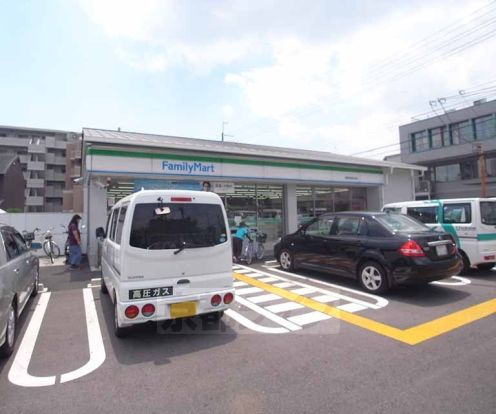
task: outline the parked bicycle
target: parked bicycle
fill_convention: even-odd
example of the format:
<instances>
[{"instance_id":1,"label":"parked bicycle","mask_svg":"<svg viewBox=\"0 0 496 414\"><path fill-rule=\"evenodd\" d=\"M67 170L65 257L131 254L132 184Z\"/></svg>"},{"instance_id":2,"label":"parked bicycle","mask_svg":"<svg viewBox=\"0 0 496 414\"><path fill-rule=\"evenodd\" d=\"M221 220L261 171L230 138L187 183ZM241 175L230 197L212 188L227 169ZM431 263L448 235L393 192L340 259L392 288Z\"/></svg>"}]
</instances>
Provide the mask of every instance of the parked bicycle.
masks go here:
<instances>
[{"instance_id":1,"label":"parked bicycle","mask_svg":"<svg viewBox=\"0 0 496 414\"><path fill-rule=\"evenodd\" d=\"M55 228L51 228L46 230L43 236L43 241L40 243L36 241L36 234L42 232L38 227L31 232L23 232L23 236L29 249L37 250L42 248L46 255L49 257L52 264L54 263L54 258L58 258L61 252L60 248L57 243L53 240L53 236L52 231Z\"/></svg>"},{"instance_id":2,"label":"parked bicycle","mask_svg":"<svg viewBox=\"0 0 496 414\"><path fill-rule=\"evenodd\" d=\"M257 229L251 228L243 244L242 252L240 260L246 262L248 265L252 263L254 258L261 260L263 259L265 250L264 245L267 238L267 234L262 232Z\"/></svg>"}]
</instances>

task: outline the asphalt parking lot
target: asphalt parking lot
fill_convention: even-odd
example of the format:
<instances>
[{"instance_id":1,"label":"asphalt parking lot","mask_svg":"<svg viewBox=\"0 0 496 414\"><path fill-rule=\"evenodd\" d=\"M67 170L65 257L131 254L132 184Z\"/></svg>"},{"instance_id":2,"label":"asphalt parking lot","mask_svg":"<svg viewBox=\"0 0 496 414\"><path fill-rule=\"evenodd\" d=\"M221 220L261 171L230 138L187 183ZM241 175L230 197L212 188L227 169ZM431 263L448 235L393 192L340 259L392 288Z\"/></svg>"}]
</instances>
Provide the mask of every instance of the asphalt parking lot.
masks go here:
<instances>
[{"instance_id":1,"label":"asphalt parking lot","mask_svg":"<svg viewBox=\"0 0 496 414\"><path fill-rule=\"evenodd\" d=\"M0 362L1 413L78 413L96 410L101 413L275 412L407 413L493 413L496 406L496 270L463 275L424 287L396 289L382 297L364 294L353 281L313 272L284 273L273 260L250 266L234 266L233 271L237 295L235 304L219 323L194 319L166 325L148 325L135 328L127 339L113 337L112 307L108 297L100 293L98 273L85 269L70 273L62 266L42 267L41 281L47 290L34 300L21 318L16 352L8 360Z\"/></svg>"}]
</instances>

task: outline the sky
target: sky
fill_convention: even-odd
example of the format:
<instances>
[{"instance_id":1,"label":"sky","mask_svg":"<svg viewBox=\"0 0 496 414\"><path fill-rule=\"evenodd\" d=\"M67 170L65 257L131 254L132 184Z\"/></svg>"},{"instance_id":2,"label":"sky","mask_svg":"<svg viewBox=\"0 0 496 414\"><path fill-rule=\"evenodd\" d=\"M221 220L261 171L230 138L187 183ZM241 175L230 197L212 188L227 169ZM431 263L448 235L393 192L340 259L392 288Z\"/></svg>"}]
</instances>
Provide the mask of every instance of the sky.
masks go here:
<instances>
[{"instance_id":1,"label":"sky","mask_svg":"<svg viewBox=\"0 0 496 414\"><path fill-rule=\"evenodd\" d=\"M494 69L494 52L496 48L496 1L443 0L398 2L391 0L298 0L43 0L0 0L2 23L0 35L0 124L79 131L84 127L100 128L219 140L224 122L226 140L247 143L308 149L377 158L399 151L398 127L420 114L438 115L445 109L463 106L474 100L496 95L496 73ZM385 146L379 150L364 152L370 149Z\"/></svg>"}]
</instances>

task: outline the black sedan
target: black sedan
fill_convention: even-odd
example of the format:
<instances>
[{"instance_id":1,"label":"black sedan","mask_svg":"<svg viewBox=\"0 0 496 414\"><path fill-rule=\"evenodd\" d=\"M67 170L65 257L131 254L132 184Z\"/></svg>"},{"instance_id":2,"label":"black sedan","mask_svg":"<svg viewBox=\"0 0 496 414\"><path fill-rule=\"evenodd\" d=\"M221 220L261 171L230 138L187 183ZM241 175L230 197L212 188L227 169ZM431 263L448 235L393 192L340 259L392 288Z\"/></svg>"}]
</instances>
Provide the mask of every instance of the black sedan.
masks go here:
<instances>
[{"instance_id":1,"label":"black sedan","mask_svg":"<svg viewBox=\"0 0 496 414\"><path fill-rule=\"evenodd\" d=\"M283 269L289 271L301 267L356 278L364 290L371 293L383 293L393 286L404 284L422 284L457 275L462 267L462 260L451 235L447 233L434 231L416 220L404 215L392 213L344 212L345 213L324 214L301 227L297 232L283 237L274 247L274 254Z\"/></svg>"}]
</instances>

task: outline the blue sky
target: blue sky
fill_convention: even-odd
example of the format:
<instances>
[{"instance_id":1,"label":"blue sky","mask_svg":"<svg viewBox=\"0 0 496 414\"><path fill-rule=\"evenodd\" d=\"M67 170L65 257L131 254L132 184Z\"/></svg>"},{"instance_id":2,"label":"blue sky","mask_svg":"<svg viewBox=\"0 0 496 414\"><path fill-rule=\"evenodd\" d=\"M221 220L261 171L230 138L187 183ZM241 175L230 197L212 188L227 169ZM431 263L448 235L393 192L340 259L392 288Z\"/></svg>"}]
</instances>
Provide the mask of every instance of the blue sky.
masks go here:
<instances>
[{"instance_id":1,"label":"blue sky","mask_svg":"<svg viewBox=\"0 0 496 414\"><path fill-rule=\"evenodd\" d=\"M417 114L430 111L429 100L456 94L460 88L472 91L475 98L480 84L496 85L496 74L487 59L487 51L496 49L491 18L496 16L496 4L485 1L439 0L435 2L347 1L316 0L309 2L291 0L277 1L56 0L1 2L3 24L0 39L0 124L78 130L84 126L216 139L220 136L222 121L229 121L225 131L236 141L314 149L348 154L398 141L397 127ZM488 30L487 39L457 52L457 43L476 35L481 27ZM455 106L464 103L460 97L448 100L447 104ZM454 53L444 56L451 46Z\"/></svg>"}]
</instances>

